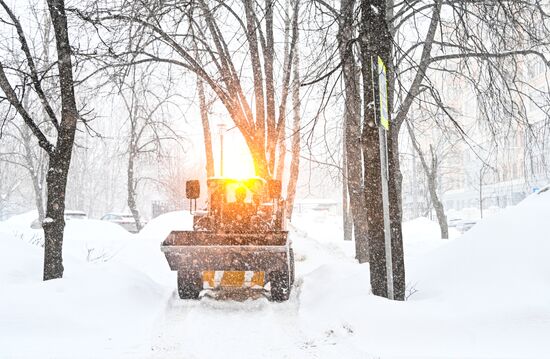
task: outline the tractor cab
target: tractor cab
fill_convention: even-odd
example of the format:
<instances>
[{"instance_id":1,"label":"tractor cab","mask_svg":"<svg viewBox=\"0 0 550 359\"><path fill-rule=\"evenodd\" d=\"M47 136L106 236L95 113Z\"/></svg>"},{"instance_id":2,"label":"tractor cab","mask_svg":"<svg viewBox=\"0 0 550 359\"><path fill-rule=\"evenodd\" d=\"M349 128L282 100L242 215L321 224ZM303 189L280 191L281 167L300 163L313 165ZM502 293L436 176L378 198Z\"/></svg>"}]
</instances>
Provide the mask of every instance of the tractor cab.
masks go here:
<instances>
[{"instance_id":1,"label":"tractor cab","mask_svg":"<svg viewBox=\"0 0 550 359\"><path fill-rule=\"evenodd\" d=\"M259 177L240 179L220 177L212 177L207 180L208 196L207 207L205 211L194 211L194 230L221 232L234 232L239 233L284 230L284 206L281 198L280 181L272 180L267 181ZM200 196L200 186L198 181L188 181L186 185L187 198L193 200Z\"/></svg>"}]
</instances>

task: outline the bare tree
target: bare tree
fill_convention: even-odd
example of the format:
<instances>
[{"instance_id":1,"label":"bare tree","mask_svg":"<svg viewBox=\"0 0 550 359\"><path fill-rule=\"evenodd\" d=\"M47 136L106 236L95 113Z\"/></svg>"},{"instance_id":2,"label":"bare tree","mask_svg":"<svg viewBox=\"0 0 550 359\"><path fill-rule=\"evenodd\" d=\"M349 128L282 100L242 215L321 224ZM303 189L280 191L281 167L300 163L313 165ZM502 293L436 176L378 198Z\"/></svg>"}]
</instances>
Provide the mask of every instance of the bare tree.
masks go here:
<instances>
[{"instance_id":1,"label":"bare tree","mask_svg":"<svg viewBox=\"0 0 550 359\"><path fill-rule=\"evenodd\" d=\"M16 30L17 38L25 57L25 63L16 69L3 61L0 62L0 87L5 94L5 98L15 109L36 138L39 144L48 155L46 217L43 224L45 239L44 272L44 280L59 278L63 276L62 250L64 227L65 192L76 128L79 117L74 91L73 68L65 5L63 0L48 0L47 2L56 41L58 78L58 82L61 99L61 113L59 118L50 104L42 87L42 79L44 74L40 72L36 65L36 59L31 51L22 26L19 20L11 8L2 0L0 4ZM39 126L40 120L32 116L22 102L20 88L32 88L48 115L49 120L55 129L57 134L55 142L45 134ZM11 84L9 77L13 78L9 71L25 72L27 81L15 86Z\"/></svg>"},{"instance_id":2,"label":"bare tree","mask_svg":"<svg viewBox=\"0 0 550 359\"><path fill-rule=\"evenodd\" d=\"M431 159L429 163L414 133L414 131L408 121L406 123L408 132L413 146L420 159L423 170L427 179L427 181L431 202L436 212L436 214L440 228L441 234L441 238L445 239L449 239L449 233L447 220L442 202L441 201L438 194L438 186L437 184L440 174L438 170L440 166L440 161L434 150L433 145L429 145Z\"/></svg>"},{"instance_id":3,"label":"bare tree","mask_svg":"<svg viewBox=\"0 0 550 359\"><path fill-rule=\"evenodd\" d=\"M24 169L31 181L35 204L40 222L45 218L45 199L46 195L45 186L45 182L47 166L47 157L43 149L33 143L34 137L32 133L26 125L17 123L14 121L10 121L6 125L3 130L2 136L5 140L9 138L11 141L11 150L0 153L0 162L8 162L20 168ZM28 101L22 101L28 105Z\"/></svg>"},{"instance_id":4,"label":"bare tree","mask_svg":"<svg viewBox=\"0 0 550 359\"><path fill-rule=\"evenodd\" d=\"M4 219L6 215L9 215L11 210L13 210L12 206L15 201L15 196L16 196L23 181L23 175L15 176L13 174L13 169L14 165L9 162L5 161L0 161L0 220Z\"/></svg>"},{"instance_id":5,"label":"bare tree","mask_svg":"<svg viewBox=\"0 0 550 359\"><path fill-rule=\"evenodd\" d=\"M118 80L118 93L122 100L127 116L128 136L127 151L127 204L134 218L138 232L142 229L143 223L137 202L140 183L147 177L139 175L139 161L147 159L161 158L163 144L168 141L180 141L179 136L172 131L167 112L167 106L175 96L172 89L173 85L170 81L156 79L154 73L161 71L169 71L169 69L162 69L154 63L147 63L141 66L128 67L126 72Z\"/></svg>"},{"instance_id":6,"label":"bare tree","mask_svg":"<svg viewBox=\"0 0 550 359\"><path fill-rule=\"evenodd\" d=\"M160 157L158 169L158 189L164 194L167 199L168 210L180 210L184 208L184 203L187 203L184 182L190 179L200 178L201 170L195 161L188 161L184 151L181 147L177 147L161 158Z\"/></svg>"},{"instance_id":7,"label":"bare tree","mask_svg":"<svg viewBox=\"0 0 550 359\"><path fill-rule=\"evenodd\" d=\"M390 105L395 108L393 120L388 138L390 160L389 167L391 181L390 192L394 275L397 279L395 293L403 293L404 283L401 225L401 176L399 168L399 133L412 105L422 92L428 94L433 102L446 116L466 143L472 143L461 124L451 112L441 96L440 90L433 80L436 73L461 77L471 85L488 126L490 132L497 133L515 121L523 123L528 130L530 126L524 111L525 88L530 86L518 76L521 72L521 57L537 57L547 64L543 51L548 45L543 39L548 29L543 25L548 16L538 1L532 3L519 1L451 2L437 0L432 3L381 1L363 1L360 8L352 13L362 15L362 24L369 29L364 32L367 38L374 32L379 38L371 41L374 50L368 55L381 55L388 67ZM375 15L385 13L386 23L373 25L370 18L365 18L365 11L374 11ZM368 162L377 161L375 154L369 158L368 148L362 148L366 157L365 172L377 172L377 168L369 168ZM348 172L348 184L351 177L371 183L366 177ZM364 144L369 147L377 141L373 138L364 139ZM370 84L368 79L363 78L363 94ZM363 107L370 104L367 93L363 98ZM383 49L393 44L395 52ZM346 64L343 60L340 64L344 73ZM387 37L380 29L387 30L391 36ZM369 57L363 57L362 61L370 61ZM345 58L354 58L350 54ZM369 234L369 241L373 240Z\"/></svg>"},{"instance_id":8,"label":"bare tree","mask_svg":"<svg viewBox=\"0 0 550 359\"><path fill-rule=\"evenodd\" d=\"M277 1L267 0L263 6L252 1L235 2L202 0L178 6L168 3L133 4L117 9L98 9L90 14L80 14L92 23L111 24L115 26L127 26L136 24L152 35L151 46L161 46L163 51L154 53L151 48L140 51L127 51L127 47L120 42L111 44L107 51L117 51L117 58L131 57L130 63L149 61L168 62L196 73L215 93L242 134L253 157L257 175L264 177L273 176L275 171L277 141L284 126L290 83L292 61L285 61L287 68L277 67L274 31L275 16L280 14ZM291 60L296 50L296 34L292 32L288 52L282 55ZM291 28L297 29L299 1L295 1L292 13ZM198 52L206 55L208 61L197 58L196 43L199 47ZM248 87L253 91L252 99L247 98ZM194 37L189 36L189 27L193 28ZM276 85L276 75L280 75L281 81ZM280 89L277 107L276 89ZM242 73L247 72L249 80ZM168 32L164 28L175 29ZM224 18L231 19L223 23ZM250 56L244 56L245 50Z\"/></svg>"}]
</instances>

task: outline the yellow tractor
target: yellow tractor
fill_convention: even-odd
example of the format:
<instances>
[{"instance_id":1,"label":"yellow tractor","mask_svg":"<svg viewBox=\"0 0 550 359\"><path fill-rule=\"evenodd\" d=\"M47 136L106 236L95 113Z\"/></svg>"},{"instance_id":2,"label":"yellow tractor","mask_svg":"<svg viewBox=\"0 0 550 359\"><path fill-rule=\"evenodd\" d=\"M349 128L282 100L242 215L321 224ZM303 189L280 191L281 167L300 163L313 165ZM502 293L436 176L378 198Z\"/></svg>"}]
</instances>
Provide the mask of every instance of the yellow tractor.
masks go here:
<instances>
[{"instance_id":1,"label":"yellow tractor","mask_svg":"<svg viewBox=\"0 0 550 359\"><path fill-rule=\"evenodd\" d=\"M286 228L285 215L285 202L281 197L281 182L276 180L265 180L258 177L239 179L220 177L215 177L207 179L208 193L207 209L202 211L196 211L196 200L200 195L200 184L198 180L186 181L186 196L195 207L193 214L193 231L172 231L161 246L171 269L178 272L177 286L180 299L198 299L202 290L206 288L248 288L265 290L269 287L271 300L280 302L288 300L294 280L294 257Z\"/></svg>"}]
</instances>

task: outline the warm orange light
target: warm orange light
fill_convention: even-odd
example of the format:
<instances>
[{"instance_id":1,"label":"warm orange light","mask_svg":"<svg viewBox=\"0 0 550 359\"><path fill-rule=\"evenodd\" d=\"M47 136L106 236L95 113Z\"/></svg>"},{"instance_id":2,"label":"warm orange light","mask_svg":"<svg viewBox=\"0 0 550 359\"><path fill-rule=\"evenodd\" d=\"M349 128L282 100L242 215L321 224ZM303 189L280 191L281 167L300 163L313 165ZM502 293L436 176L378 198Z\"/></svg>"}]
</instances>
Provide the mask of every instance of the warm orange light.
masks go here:
<instances>
[{"instance_id":1,"label":"warm orange light","mask_svg":"<svg viewBox=\"0 0 550 359\"><path fill-rule=\"evenodd\" d=\"M239 179L243 179L250 178L255 176L255 172L254 165L252 158L247 148L239 148L239 146L232 146L229 144L227 144L224 149L224 177L234 178Z\"/></svg>"}]
</instances>

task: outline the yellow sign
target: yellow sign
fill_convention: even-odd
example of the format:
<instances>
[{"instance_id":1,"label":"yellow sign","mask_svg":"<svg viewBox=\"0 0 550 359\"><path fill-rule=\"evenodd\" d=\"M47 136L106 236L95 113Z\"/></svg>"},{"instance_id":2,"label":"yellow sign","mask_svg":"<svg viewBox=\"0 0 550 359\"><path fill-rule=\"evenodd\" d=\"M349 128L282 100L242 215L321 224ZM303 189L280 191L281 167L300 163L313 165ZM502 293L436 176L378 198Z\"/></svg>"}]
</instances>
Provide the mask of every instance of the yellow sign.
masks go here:
<instances>
[{"instance_id":1,"label":"yellow sign","mask_svg":"<svg viewBox=\"0 0 550 359\"><path fill-rule=\"evenodd\" d=\"M389 122L388 99L387 80L386 71L386 67L382 59L378 55L378 80L379 88L380 110L380 124L387 130L389 130Z\"/></svg>"}]
</instances>

